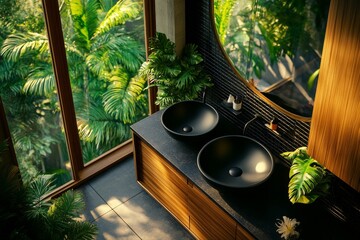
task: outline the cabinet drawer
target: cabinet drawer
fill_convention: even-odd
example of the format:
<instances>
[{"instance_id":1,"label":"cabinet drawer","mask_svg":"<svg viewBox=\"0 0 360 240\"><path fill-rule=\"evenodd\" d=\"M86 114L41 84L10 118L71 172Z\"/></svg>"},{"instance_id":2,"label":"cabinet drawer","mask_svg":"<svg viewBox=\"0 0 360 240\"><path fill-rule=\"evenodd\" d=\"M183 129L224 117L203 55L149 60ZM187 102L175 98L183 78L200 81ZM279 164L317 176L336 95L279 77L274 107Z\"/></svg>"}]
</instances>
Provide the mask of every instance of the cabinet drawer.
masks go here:
<instances>
[{"instance_id":1,"label":"cabinet drawer","mask_svg":"<svg viewBox=\"0 0 360 240\"><path fill-rule=\"evenodd\" d=\"M225 239L250 240L255 239L223 210L197 187L192 184L187 178L165 159L155 150L143 141L137 136L133 134L137 181L160 203L174 216L195 236L199 239L213 240Z\"/></svg>"},{"instance_id":2,"label":"cabinet drawer","mask_svg":"<svg viewBox=\"0 0 360 240\"><path fill-rule=\"evenodd\" d=\"M209 200L207 196L203 192L193 185L189 184L189 198L190 220L190 230L200 239L236 239L236 231L237 225L235 221L216 205L213 201Z\"/></svg>"},{"instance_id":3,"label":"cabinet drawer","mask_svg":"<svg viewBox=\"0 0 360 240\"><path fill-rule=\"evenodd\" d=\"M189 228L189 216L187 204L187 179L180 174L155 151L153 149L143 142L139 141L137 145L138 149L136 153L137 174L138 182L171 213L185 226Z\"/></svg>"}]
</instances>

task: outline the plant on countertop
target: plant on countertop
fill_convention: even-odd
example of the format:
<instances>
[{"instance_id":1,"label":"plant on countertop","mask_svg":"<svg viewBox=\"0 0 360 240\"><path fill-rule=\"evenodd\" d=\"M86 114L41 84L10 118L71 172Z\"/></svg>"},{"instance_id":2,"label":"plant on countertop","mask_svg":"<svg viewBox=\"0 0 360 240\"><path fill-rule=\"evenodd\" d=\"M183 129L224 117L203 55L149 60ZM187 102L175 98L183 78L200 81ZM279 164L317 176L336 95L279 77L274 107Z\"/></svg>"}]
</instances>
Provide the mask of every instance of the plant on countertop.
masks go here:
<instances>
[{"instance_id":1,"label":"plant on countertop","mask_svg":"<svg viewBox=\"0 0 360 240\"><path fill-rule=\"evenodd\" d=\"M164 33L157 33L155 37L150 40L150 47L151 53L148 58L148 61L144 62L139 72L140 75L149 79L150 83L150 87L158 86L157 98L155 104L165 107L180 101L196 99L205 88L212 86L211 80L204 70L202 65L203 59L197 50L197 46L194 44L189 44L185 45L181 55L177 57L175 49L175 44L168 39Z\"/></svg>"},{"instance_id":2,"label":"plant on countertop","mask_svg":"<svg viewBox=\"0 0 360 240\"><path fill-rule=\"evenodd\" d=\"M22 183L18 168L9 164L5 164L4 161L0 161L0 230L2 239L24 239L28 240L33 239L40 240L44 239L61 240L67 239L80 240L86 240L95 239L97 231L97 226L91 223L79 220L79 215L84 206L82 195L78 192L70 190L64 193L59 198L48 200L43 198L55 188L51 175L43 175L39 176L29 183Z\"/></svg>"},{"instance_id":3,"label":"plant on countertop","mask_svg":"<svg viewBox=\"0 0 360 240\"><path fill-rule=\"evenodd\" d=\"M301 147L292 152L285 152L280 155L293 162L290 168L289 175L290 180L288 185L288 189L289 199L291 203L298 203L309 204L315 201L319 197L328 194L330 186L330 176L324 167L314 159L308 155L306 147Z\"/></svg>"}]
</instances>

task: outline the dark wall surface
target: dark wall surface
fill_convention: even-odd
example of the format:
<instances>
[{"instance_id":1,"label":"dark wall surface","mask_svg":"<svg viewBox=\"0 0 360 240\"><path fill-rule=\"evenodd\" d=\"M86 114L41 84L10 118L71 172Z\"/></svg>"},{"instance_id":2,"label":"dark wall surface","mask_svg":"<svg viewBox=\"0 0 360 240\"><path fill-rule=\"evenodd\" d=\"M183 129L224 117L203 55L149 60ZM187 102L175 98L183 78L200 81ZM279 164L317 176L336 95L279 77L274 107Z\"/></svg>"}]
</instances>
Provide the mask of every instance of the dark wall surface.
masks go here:
<instances>
[{"instance_id":1,"label":"dark wall surface","mask_svg":"<svg viewBox=\"0 0 360 240\"><path fill-rule=\"evenodd\" d=\"M265 118L264 122L255 121L248 125L245 135L253 138L264 144L275 156L283 160L284 164L290 166L289 162L279 156L279 154L285 151L292 151L299 147L308 145L308 139L311 123L295 120L276 110L261 99L239 79L225 58L217 42L216 36L213 30L210 7L211 7L210 0L186 0L186 38L188 43L194 43L198 45L198 49L204 58L204 65L214 83L213 87L207 90L206 102L216 108L220 114L238 127L238 131L233 134L242 134L243 129L245 124L254 117L254 114L259 114ZM323 206L336 217L349 224L356 224L360 223L360 194L351 188L341 180L333 175L332 182L331 193L328 197L321 199ZM228 98L230 93L233 95L240 95L244 96L242 112L237 115L221 103ZM279 119L279 128L280 136L276 135L264 126L265 122L269 122L274 115Z\"/></svg>"},{"instance_id":2,"label":"dark wall surface","mask_svg":"<svg viewBox=\"0 0 360 240\"><path fill-rule=\"evenodd\" d=\"M186 37L188 43L194 43L198 45L198 49L204 58L204 65L211 78L215 86L207 90L207 94L206 101L217 109L226 118L239 127L239 132L234 134L242 133L243 128L247 121L251 120L255 114L259 114L265 118L265 122L257 121L249 124L245 134L258 140L268 147L275 155L285 151L292 151L299 147L307 145L310 123L295 120L276 110L262 100L238 78L224 56L218 44L213 28L211 17L210 4L210 0L198 0L196 1L186 0ZM244 96L242 112L236 116L232 111L221 103L228 98L229 94L236 95ZM270 121L274 115L279 119L279 128L280 136L273 133L266 128L264 123Z\"/></svg>"}]
</instances>

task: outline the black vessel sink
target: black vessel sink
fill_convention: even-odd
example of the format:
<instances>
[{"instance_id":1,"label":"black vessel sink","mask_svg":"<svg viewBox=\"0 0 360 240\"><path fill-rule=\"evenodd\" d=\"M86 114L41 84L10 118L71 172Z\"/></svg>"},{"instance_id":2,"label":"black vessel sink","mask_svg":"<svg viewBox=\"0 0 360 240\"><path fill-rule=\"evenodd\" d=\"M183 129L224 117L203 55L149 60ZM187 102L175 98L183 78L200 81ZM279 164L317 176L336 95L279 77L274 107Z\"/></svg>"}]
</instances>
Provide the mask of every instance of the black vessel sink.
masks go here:
<instances>
[{"instance_id":1,"label":"black vessel sink","mask_svg":"<svg viewBox=\"0 0 360 240\"><path fill-rule=\"evenodd\" d=\"M248 137L237 135L229 135L217 138L207 143L198 153L197 162L198 167L201 173L210 184L216 188L225 190L236 189L249 188L257 186L267 180L273 171L274 162L271 154L262 144L255 140Z\"/></svg>"},{"instance_id":2,"label":"black vessel sink","mask_svg":"<svg viewBox=\"0 0 360 240\"><path fill-rule=\"evenodd\" d=\"M205 103L197 101L183 101L166 108L161 117L161 122L166 131L170 134L173 138L183 140L196 140L211 132L217 125L219 120L219 116L217 111L211 106Z\"/></svg>"}]
</instances>

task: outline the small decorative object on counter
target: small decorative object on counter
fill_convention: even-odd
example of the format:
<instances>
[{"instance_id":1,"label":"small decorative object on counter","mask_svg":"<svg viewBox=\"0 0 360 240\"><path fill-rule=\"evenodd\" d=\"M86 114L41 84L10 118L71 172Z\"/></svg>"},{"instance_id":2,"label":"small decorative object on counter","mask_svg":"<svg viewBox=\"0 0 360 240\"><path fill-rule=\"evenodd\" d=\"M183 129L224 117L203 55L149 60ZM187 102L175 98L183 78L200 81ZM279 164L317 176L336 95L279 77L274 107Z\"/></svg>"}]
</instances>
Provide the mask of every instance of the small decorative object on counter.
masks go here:
<instances>
[{"instance_id":1,"label":"small decorative object on counter","mask_svg":"<svg viewBox=\"0 0 360 240\"><path fill-rule=\"evenodd\" d=\"M234 101L233 102L233 110L237 111L241 110L242 106L242 100L240 96L236 96Z\"/></svg>"},{"instance_id":2,"label":"small decorative object on counter","mask_svg":"<svg viewBox=\"0 0 360 240\"><path fill-rule=\"evenodd\" d=\"M279 121L278 120L276 117L272 117L274 118L270 121L270 129L274 131L277 131Z\"/></svg>"},{"instance_id":3,"label":"small decorative object on counter","mask_svg":"<svg viewBox=\"0 0 360 240\"><path fill-rule=\"evenodd\" d=\"M315 201L318 197L327 195L329 193L330 185L330 176L322 165L310 156L308 155L307 151L307 147L301 147L292 152L285 152L280 155L293 162L290 168L289 175L290 180L288 186L288 193L289 199L291 203L298 203L309 204Z\"/></svg>"},{"instance_id":4,"label":"small decorative object on counter","mask_svg":"<svg viewBox=\"0 0 360 240\"><path fill-rule=\"evenodd\" d=\"M301 224L295 218L293 219L283 216L283 220L278 219L278 222L275 224L277 228L276 232L277 231L280 235L281 233L281 238L283 238L286 240L293 240L298 239L300 235L299 232L296 231L296 227Z\"/></svg>"},{"instance_id":5,"label":"small decorative object on counter","mask_svg":"<svg viewBox=\"0 0 360 240\"><path fill-rule=\"evenodd\" d=\"M233 95L231 94L229 94L229 96L227 100L228 105L229 104L233 104L233 103L235 99Z\"/></svg>"}]
</instances>

